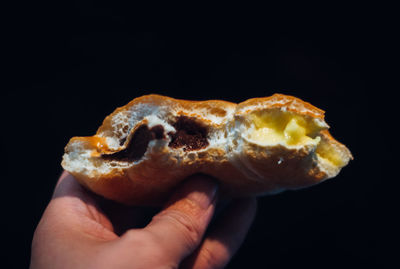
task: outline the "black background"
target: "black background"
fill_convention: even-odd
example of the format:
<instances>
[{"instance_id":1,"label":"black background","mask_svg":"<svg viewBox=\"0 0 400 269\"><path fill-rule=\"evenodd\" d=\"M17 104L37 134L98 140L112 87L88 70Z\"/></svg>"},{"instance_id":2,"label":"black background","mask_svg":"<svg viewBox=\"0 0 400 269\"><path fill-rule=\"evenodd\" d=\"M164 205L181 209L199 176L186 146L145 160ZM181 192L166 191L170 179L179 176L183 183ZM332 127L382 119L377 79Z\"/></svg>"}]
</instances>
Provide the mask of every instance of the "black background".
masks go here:
<instances>
[{"instance_id":1,"label":"black background","mask_svg":"<svg viewBox=\"0 0 400 269\"><path fill-rule=\"evenodd\" d=\"M8 268L25 268L29 263L31 239L35 228L50 197L61 168L60 164L63 148L71 136L93 135L104 117L137 96L153 93L194 100L221 99L237 102L278 92L297 96L327 111L326 119L334 136L349 147L355 158L336 178L309 189L260 198L257 218L244 244L227 268L327 268L372 266L376 268L390 267L392 255L390 242L394 234L394 217L396 213L394 183L397 179L389 172L391 160L389 142L397 136L386 114L393 108L388 102L392 99L394 86L385 84L393 72L386 71L391 59L391 17L371 8L322 8L311 17L293 7L290 11L284 8L277 14L273 8L257 7L232 9L211 7L202 10L189 8L184 12L166 12L166 7L150 7L144 16L142 8L94 1L65 2L26 3L13 7L3 36L5 60L4 86L2 92L2 160L6 173L2 180L6 248Z\"/></svg>"}]
</instances>

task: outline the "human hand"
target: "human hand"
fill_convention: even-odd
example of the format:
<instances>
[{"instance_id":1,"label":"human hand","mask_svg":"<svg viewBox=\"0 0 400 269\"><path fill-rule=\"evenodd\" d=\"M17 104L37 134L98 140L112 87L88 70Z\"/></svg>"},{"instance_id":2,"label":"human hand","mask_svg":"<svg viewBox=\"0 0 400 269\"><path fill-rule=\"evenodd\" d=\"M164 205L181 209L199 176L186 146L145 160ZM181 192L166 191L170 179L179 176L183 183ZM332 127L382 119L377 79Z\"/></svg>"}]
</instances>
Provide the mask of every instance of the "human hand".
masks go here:
<instances>
[{"instance_id":1,"label":"human hand","mask_svg":"<svg viewBox=\"0 0 400 269\"><path fill-rule=\"evenodd\" d=\"M72 175L65 172L61 175L52 198L41 219L35 232L32 244L31 268L97 268L222 268L227 264L243 241L255 215L256 207L256 201L253 197L234 201L209 225L215 210L218 194L216 183L208 177L199 175L185 181L182 185L173 195L163 210L154 216L148 225L143 228L131 227L125 231L119 231L121 222L129 223L142 220L134 211L139 210L121 206L120 215L113 210L106 214L99 198L79 185Z\"/></svg>"}]
</instances>

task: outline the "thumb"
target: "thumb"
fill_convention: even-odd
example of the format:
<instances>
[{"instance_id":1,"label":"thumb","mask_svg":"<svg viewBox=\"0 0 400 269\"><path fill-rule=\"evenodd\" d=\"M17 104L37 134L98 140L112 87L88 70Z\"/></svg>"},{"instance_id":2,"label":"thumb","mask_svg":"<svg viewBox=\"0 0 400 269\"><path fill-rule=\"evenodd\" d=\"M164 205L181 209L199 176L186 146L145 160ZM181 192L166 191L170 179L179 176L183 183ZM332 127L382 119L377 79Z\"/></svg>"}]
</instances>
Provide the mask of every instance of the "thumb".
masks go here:
<instances>
[{"instance_id":1,"label":"thumb","mask_svg":"<svg viewBox=\"0 0 400 269\"><path fill-rule=\"evenodd\" d=\"M209 177L202 175L196 175L186 181L180 189L173 195L166 208L154 217L150 223L145 229L154 235L158 239L158 243L161 248L166 250L173 260L180 261L194 251L200 243L214 212L217 194L217 184Z\"/></svg>"}]
</instances>

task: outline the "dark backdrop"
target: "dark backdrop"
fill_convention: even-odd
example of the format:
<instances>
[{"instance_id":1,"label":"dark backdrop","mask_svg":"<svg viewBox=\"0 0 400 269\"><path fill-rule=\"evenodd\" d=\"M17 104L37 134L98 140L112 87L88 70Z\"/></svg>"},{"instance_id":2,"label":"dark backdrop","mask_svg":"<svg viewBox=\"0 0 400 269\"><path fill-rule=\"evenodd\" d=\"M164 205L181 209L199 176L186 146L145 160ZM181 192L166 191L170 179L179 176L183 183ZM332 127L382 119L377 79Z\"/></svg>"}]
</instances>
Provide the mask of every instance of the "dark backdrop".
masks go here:
<instances>
[{"instance_id":1,"label":"dark backdrop","mask_svg":"<svg viewBox=\"0 0 400 269\"><path fill-rule=\"evenodd\" d=\"M395 211L392 182L396 180L389 172L390 151L389 142L398 135L388 124L392 121L376 111L390 111L386 102L392 98L391 87L385 86L385 62L392 56L388 52L391 42L387 25L378 24L377 13L365 17L355 9L347 13L335 12L331 14L321 11L315 20L307 16L291 17L297 11L279 16L270 10L265 16L255 7L253 12L237 13L226 20L220 16L229 12L222 9L211 17L205 13L192 19L188 12L183 19L159 11L151 16L140 16L141 10L116 5L110 6L102 2L78 1L70 3L26 3L9 18L4 40L6 57L4 79L6 83L2 91L2 163L7 173L2 177L4 217L8 268L26 267L29 262L32 234L50 197L57 178L61 171L60 163L63 149L70 137L92 135L107 114L135 97L150 93L157 93L179 98L198 100L221 99L238 102L254 97L268 96L276 92L295 95L327 111L326 119L334 136L349 147L355 158L338 177L306 190L286 192L278 195L260 198L257 218L244 244L227 268L327 268L373 266L380 269L390 265L391 254L389 244L394 231L392 217Z\"/></svg>"}]
</instances>

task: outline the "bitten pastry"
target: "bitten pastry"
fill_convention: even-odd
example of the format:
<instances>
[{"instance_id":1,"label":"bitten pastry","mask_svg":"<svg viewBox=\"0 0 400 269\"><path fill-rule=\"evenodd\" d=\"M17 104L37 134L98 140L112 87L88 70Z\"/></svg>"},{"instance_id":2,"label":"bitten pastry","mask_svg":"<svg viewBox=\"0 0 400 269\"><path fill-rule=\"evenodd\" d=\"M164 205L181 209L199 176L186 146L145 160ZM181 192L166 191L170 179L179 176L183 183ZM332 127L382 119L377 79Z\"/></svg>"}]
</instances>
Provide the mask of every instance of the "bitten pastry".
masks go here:
<instances>
[{"instance_id":1,"label":"bitten pastry","mask_svg":"<svg viewBox=\"0 0 400 269\"><path fill-rule=\"evenodd\" d=\"M221 194L226 197L250 196L276 193L288 189L296 189L306 187L336 176L352 157L350 151L329 134L323 111L295 97L279 94L270 97L250 99L238 104L218 100L202 101L192 101L180 100L158 95L148 95L137 98L107 116L95 135L91 137L73 137L65 148L62 165L69 172L85 187L102 196L128 205L157 205L163 203L175 187L188 176L197 173L202 173L213 176L219 181Z\"/></svg>"}]
</instances>

